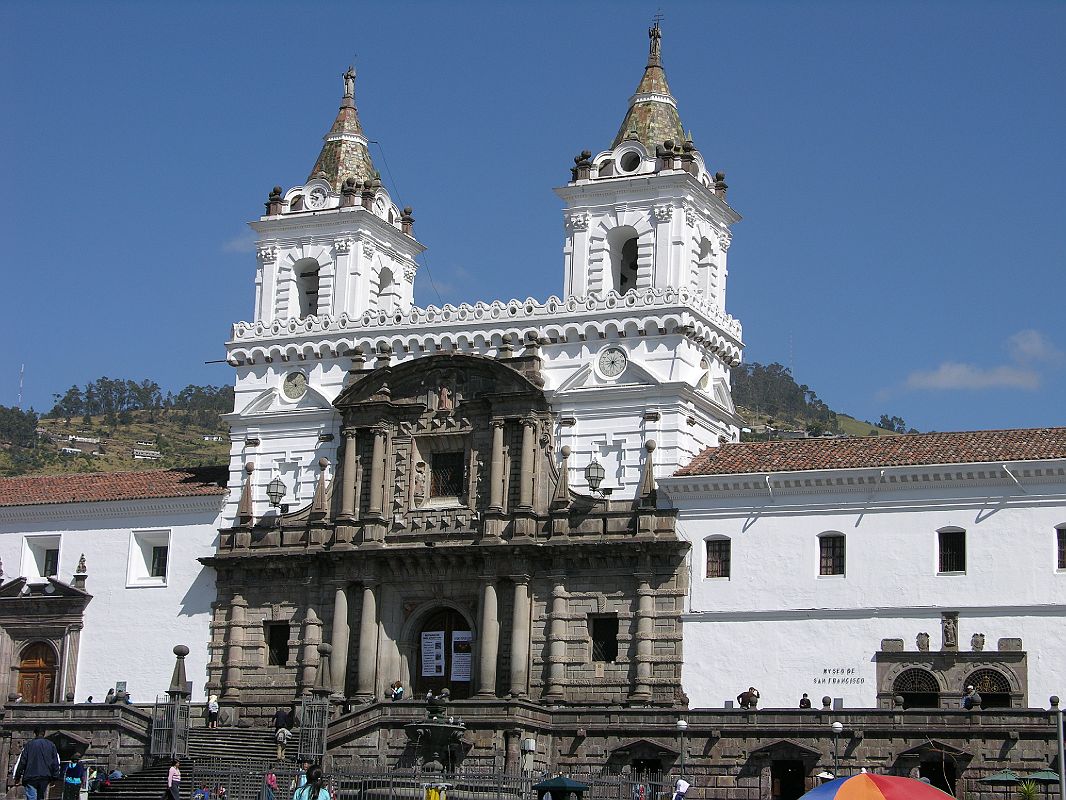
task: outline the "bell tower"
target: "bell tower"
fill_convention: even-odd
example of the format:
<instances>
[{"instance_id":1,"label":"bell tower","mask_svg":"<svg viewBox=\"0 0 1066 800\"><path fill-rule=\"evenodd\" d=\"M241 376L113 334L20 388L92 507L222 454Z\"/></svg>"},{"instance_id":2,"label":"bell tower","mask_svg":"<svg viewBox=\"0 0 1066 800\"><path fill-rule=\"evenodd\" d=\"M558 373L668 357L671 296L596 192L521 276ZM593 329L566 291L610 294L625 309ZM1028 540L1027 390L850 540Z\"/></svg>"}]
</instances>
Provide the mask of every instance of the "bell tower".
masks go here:
<instances>
[{"instance_id":1,"label":"bell tower","mask_svg":"<svg viewBox=\"0 0 1066 800\"><path fill-rule=\"evenodd\" d=\"M414 239L411 208L399 209L382 186L371 158L354 99L355 70L350 67L343 76L344 92L336 119L324 138L322 148L306 184L285 190L275 186L267 201L265 215L250 225L258 235L255 310L254 321L265 324L311 317L352 318L389 316L409 310L413 304L413 284L418 265L414 259L425 248Z\"/></svg>"},{"instance_id":2,"label":"bell tower","mask_svg":"<svg viewBox=\"0 0 1066 800\"><path fill-rule=\"evenodd\" d=\"M700 151L685 132L661 62L661 30L657 22L649 31L649 53L646 67L611 147L595 156L586 150L575 159L571 182L556 191L565 202L566 238L564 250L565 294L578 296L658 289L688 289L719 310L725 310L726 255L731 238L730 226L741 219L727 204L724 173L711 174Z\"/></svg>"}]
</instances>

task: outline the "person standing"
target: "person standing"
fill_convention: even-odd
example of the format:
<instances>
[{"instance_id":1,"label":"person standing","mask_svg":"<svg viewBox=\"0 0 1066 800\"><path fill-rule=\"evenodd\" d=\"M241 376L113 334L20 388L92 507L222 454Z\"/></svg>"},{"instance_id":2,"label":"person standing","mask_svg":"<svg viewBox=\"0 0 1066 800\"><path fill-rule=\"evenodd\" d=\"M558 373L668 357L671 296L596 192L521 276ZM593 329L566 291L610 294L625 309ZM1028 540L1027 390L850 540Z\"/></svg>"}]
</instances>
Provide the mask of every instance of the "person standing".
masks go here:
<instances>
[{"instance_id":1,"label":"person standing","mask_svg":"<svg viewBox=\"0 0 1066 800\"><path fill-rule=\"evenodd\" d=\"M43 800L49 783L58 780L61 774L61 764L57 750L53 742L45 738L45 731L41 728L34 728L35 738L26 744L17 761L14 772L15 781L23 784L26 800Z\"/></svg>"},{"instance_id":2,"label":"person standing","mask_svg":"<svg viewBox=\"0 0 1066 800\"><path fill-rule=\"evenodd\" d=\"M263 800L276 800L278 784L276 775L273 770L269 770L265 777L263 793Z\"/></svg>"},{"instance_id":3,"label":"person standing","mask_svg":"<svg viewBox=\"0 0 1066 800\"><path fill-rule=\"evenodd\" d=\"M168 800L180 800L180 793L181 775L179 767L180 763L178 759L173 759L167 774L167 786Z\"/></svg>"},{"instance_id":4,"label":"person standing","mask_svg":"<svg viewBox=\"0 0 1066 800\"><path fill-rule=\"evenodd\" d=\"M312 766L307 773L307 781L304 785L297 789L294 795L294 800L330 800L330 796L321 767L317 766Z\"/></svg>"},{"instance_id":5,"label":"person standing","mask_svg":"<svg viewBox=\"0 0 1066 800\"><path fill-rule=\"evenodd\" d=\"M220 709L217 695L211 695L207 706L208 718L208 728L214 729L218 727L218 720Z\"/></svg>"},{"instance_id":6,"label":"person standing","mask_svg":"<svg viewBox=\"0 0 1066 800\"><path fill-rule=\"evenodd\" d=\"M975 708L980 709L982 700L974 685L966 685L962 701L962 705L965 710L972 710Z\"/></svg>"},{"instance_id":7,"label":"person standing","mask_svg":"<svg viewBox=\"0 0 1066 800\"><path fill-rule=\"evenodd\" d=\"M87 780L87 773L85 765L81 761L81 753L75 753L65 767L63 771L63 800L78 800L81 791Z\"/></svg>"}]
</instances>

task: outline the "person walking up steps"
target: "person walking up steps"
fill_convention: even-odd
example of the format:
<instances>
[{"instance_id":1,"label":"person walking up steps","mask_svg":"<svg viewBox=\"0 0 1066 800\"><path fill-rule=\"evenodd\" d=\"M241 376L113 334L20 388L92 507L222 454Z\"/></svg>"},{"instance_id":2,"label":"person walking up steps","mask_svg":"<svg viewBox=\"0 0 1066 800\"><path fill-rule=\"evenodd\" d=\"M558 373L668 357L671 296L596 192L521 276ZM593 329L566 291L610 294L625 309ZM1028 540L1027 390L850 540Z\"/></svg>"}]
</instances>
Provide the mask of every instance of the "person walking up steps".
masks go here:
<instances>
[{"instance_id":1,"label":"person walking up steps","mask_svg":"<svg viewBox=\"0 0 1066 800\"><path fill-rule=\"evenodd\" d=\"M179 767L180 763L178 759L173 759L167 775L167 788L168 800L180 800L180 793L181 775Z\"/></svg>"},{"instance_id":2,"label":"person walking up steps","mask_svg":"<svg viewBox=\"0 0 1066 800\"><path fill-rule=\"evenodd\" d=\"M61 765L58 752L53 742L45 738L45 731L41 728L34 728L35 738L26 744L16 763L14 774L15 781L23 784L26 800L43 800L49 784L61 777Z\"/></svg>"}]
</instances>

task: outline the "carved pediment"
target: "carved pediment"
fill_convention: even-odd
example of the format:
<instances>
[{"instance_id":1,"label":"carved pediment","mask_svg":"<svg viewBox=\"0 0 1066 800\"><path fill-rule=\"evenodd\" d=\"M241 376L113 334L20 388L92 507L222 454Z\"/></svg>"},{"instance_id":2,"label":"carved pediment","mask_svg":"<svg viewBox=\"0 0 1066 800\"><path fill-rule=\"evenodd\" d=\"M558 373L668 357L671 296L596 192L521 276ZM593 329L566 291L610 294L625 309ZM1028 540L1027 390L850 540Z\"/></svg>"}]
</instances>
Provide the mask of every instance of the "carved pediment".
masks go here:
<instances>
[{"instance_id":1,"label":"carved pediment","mask_svg":"<svg viewBox=\"0 0 1066 800\"><path fill-rule=\"evenodd\" d=\"M616 377L608 379L601 376L594 370L591 364L582 367L564 381L559 387L558 393L591 388L639 386L654 386L662 382L653 373L643 366L630 360L626 364L624 371Z\"/></svg>"},{"instance_id":2,"label":"carved pediment","mask_svg":"<svg viewBox=\"0 0 1066 800\"><path fill-rule=\"evenodd\" d=\"M451 410L464 402L494 395L529 395L538 408L546 408L541 391L530 376L494 359L478 356L451 354L437 354L374 370L358 379L337 398L334 404L341 411L366 402L388 402L395 405L421 406L432 411Z\"/></svg>"},{"instance_id":3,"label":"carved pediment","mask_svg":"<svg viewBox=\"0 0 1066 800\"><path fill-rule=\"evenodd\" d=\"M265 390L249 403L238 413L240 417L245 417L283 412L290 413L294 411L325 411L332 410L332 405L328 399L314 388L308 386L302 397L294 401L286 399L278 389L272 388Z\"/></svg>"}]
</instances>

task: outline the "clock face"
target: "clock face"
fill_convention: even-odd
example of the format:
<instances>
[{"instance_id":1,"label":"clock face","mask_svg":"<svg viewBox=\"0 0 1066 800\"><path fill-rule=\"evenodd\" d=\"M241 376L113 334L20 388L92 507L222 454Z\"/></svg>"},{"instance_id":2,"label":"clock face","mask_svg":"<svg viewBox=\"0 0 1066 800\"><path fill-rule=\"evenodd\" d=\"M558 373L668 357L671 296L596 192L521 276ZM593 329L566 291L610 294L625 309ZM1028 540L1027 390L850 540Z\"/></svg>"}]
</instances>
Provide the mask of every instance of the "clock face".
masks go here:
<instances>
[{"instance_id":1,"label":"clock face","mask_svg":"<svg viewBox=\"0 0 1066 800\"><path fill-rule=\"evenodd\" d=\"M283 383L283 391L286 397L293 400L299 399L306 392L307 382L306 376L300 372L294 372L287 375Z\"/></svg>"},{"instance_id":2,"label":"clock face","mask_svg":"<svg viewBox=\"0 0 1066 800\"><path fill-rule=\"evenodd\" d=\"M316 187L308 194L307 205L311 208L316 209L321 208L325 205L326 199L326 192L320 187Z\"/></svg>"},{"instance_id":3,"label":"clock face","mask_svg":"<svg viewBox=\"0 0 1066 800\"><path fill-rule=\"evenodd\" d=\"M612 378L616 377L622 373L625 369L627 364L627 357L624 351L616 347L610 347L603 350L600 354L598 361L599 370L605 377Z\"/></svg>"}]
</instances>

